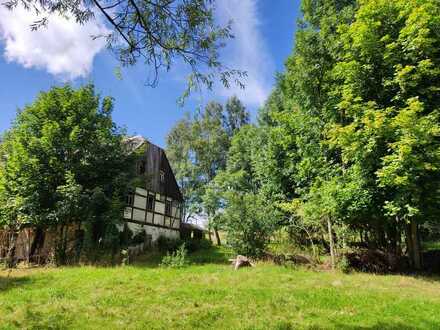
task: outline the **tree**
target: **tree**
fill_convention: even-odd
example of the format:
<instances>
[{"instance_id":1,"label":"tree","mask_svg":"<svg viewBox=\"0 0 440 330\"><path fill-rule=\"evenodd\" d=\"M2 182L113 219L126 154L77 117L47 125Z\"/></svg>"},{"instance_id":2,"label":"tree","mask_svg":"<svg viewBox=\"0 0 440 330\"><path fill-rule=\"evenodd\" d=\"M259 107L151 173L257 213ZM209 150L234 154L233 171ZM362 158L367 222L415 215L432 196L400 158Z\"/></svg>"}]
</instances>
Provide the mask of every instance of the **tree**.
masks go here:
<instances>
[{"instance_id":1,"label":"tree","mask_svg":"<svg viewBox=\"0 0 440 330\"><path fill-rule=\"evenodd\" d=\"M214 18L214 0L154 0L150 1L138 0L10 0L3 3L7 8L12 9L21 6L38 14L40 19L32 25L32 29L37 29L50 23L50 14L55 14L69 16L81 24L94 19L95 15L100 15L108 24L112 31L109 35L93 37L104 37L110 50L114 52L122 66L131 66L142 60L152 71L151 78L146 82L151 86L157 86L160 71L164 70L168 71L176 63L185 63L189 69L188 85L183 97L187 96L193 89L199 89L202 85L211 88L217 75L222 83L228 88L232 81L244 89L241 79L245 77L246 73L235 69L231 69L223 65L219 60L219 51L228 39L232 38L231 23L223 27L216 25Z\"/></svg>"},{"instance_id":2,"label":"tree","mask_svg":"<svg viewBox=\"0 0 440 330\"><path fill-rule=\"evenodd\" d=\"M217 213L218 209L209 196L204 196L209 183L214 179L219 171L225 169L227 160L227 154L232 136L241 126L247 124L249 120L249 115L244 107L237 98L234 97L228 100L226 109L220 104L216 102L209 102L202 111L198 112L195 116L186 118L178 122L167 136L167 153L173 168L176 168L176 177L183 190L187 212L200 214L205 213L208 218L209 225L214 231L218 244L220 244L220 237L218 233L220 224L217 220Z\"/></svg>"},{"instance_id":3,"label":"tree","mask_svg":"<svg viewBox=\"0 0 440 330\"><path fill-rule=\"evenodd\" d=\"M278 193L276 198L291 214L294 209L295 218L324 231L334 231L336 235L327 234L329 243L337 243L339 229L348 226L351 230L360 232L362 242L398 255L402 252L401 235L406 233L408 253L415 267L420 268L420 255L418 227L428 221L432 224L438 216L438 169L438 96L440 72L437 68L439 59L438 15L440 7L438 1L361 1L303 0L302 7L304 15L295 38L295 50L286 63L286 70L278 79L276 87L260 114L260 123L267 132L267 140L263 189ZM325 219L330 219L330 226L324 226ZM329 241L334 235L337 241Z\"/></svg>"},{"instance_id":4,"label":"tree","mask_svg":"<svg viewBox=\"0 0 440 330\"><path fill-rule=\"evenodd\" d=\"M173 171L184 199L183 216L183 222L190 222L194 215L200 212L198 200L198 192L200 188L200 183L197 178L197 168L194 163L194 151L192 147L192 118L188 115L183 119L178 121L166 137L167 153L167 157L172 165Z\"/></svg>"},{"instance_id":5,"label":"tree","mask_svg":"<svg viewBox=\"0 0 440 330\"><path fill-rule=\"evenodd\" d=\"M424 0L411 2L397 0L393 1L362 1L352 24L340 27L342 42L344 46L344 55L333 71L338 83L336 95L339 101L337 107L347 120L335 126L330 138L342 156L343 165L346 169L357 165L368 178L382 222L380 231L389 233L386 241L391 241L393 247L400 243L400 231L407 227L407 246L414 268L421 268L418 228L421 223L438 216L438 191L435 187L439 184L438 154L440 146L438 139L439 129L438 111L440 107L438 92L440 87L439 54L440 39L437 32L440 27L439 15L440 5L437 1Z\"/></svg>"},{"instance_id":6,"label":"tree","mask_svg":"<svg viewBox=\"0 0 440 330\"><path fill-rule=\"evenodd\" d=\"M0 168L0 224L11 230L13 239L24 226L39 228L56 227L60 229L60 241L64 240L64 227L69 224L82 222L96 228L95 224L101 220L111 226L119 217L114 217L115 211L122 215L122 203L118 204L113 201L123 200L128 180L126 172L128 158L122 144L123 134L112 121L111 114L113 106L111 97L101 100L95 93L93 86L89 85L75 90L69 86L54 88L45 93L40 93L35 102L19 111L11 129L6 132L1 147L2 162ZM105 207L99 211L93 208L97 190L100 190L105 198ZM118 210L111 210L113 205ZM99 235L104 236L102 230Z\"/></svg>"},{"instance_id":7,"label":"tree","mask_svg":"<svg viewBox=\"0 0 440 330\"><path fill-rule=\"evenodd\" d=\"M232 97L228 99L225 107L226 109L226 113L225 124L228 135L231 137L239 130L241 126L248 124L250 119L249 114L245 109L244 105L241 102L236 96L232 96Z\"/></svg>"},{"instance_id":8,"label":"tree","mask_svg":"<svg viewBox=\"0 0 440 330\"><path fill-rule=\"evenodd\" d=\"M253 125L246 125L241 127L233 137L229 148L226 168L218 172L216 178L209 183L204 197L207 203L214 206L213 208L219 210L216 214L217 220L226 231L228 242L237 253L259 258L266 252L266 248L274 231L278 227L280 216L262 188L263 184L259 171L262 164L260 151L264 137L263 131Z\"/></svg>"}]
</instances>

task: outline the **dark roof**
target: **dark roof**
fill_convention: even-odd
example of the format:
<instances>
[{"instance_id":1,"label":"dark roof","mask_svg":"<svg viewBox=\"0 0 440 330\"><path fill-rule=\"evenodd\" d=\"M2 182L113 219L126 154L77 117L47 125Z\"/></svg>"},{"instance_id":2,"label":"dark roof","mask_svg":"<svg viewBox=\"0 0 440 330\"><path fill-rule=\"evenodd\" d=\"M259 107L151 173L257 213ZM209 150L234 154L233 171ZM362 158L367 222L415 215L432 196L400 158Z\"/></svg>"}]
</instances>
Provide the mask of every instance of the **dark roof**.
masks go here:
<instances>
[{"instance_id":1,"label":"dark roof","mask_svg":"<svg viewBox=\"0 0 440 330\"><path fill-rule=\"evenodd\" d=\"M170 197L176 200L182 201L183 198L178 185L170 164L163 149L156 145L150 142L142 136L127 137L124 142L127 147L127 151L131 153L141 148L141 147L145 148L142 157L145 162L145 168L148 178L146 181L146 188L148 189ZM161 180L161 171L164 175L164 181Z\"/></svg>"},{"instance_id":2,"label":"dark roof","mask_svg":"<svg viewBox=\"0 0 440 330\"><path fill-rule=\"evenodd\" d=\"M198 225L191 223L181 223L181 227L182 229L191 230L206 231L207 231L206 229Z\"/></svg>"}]
</instances>

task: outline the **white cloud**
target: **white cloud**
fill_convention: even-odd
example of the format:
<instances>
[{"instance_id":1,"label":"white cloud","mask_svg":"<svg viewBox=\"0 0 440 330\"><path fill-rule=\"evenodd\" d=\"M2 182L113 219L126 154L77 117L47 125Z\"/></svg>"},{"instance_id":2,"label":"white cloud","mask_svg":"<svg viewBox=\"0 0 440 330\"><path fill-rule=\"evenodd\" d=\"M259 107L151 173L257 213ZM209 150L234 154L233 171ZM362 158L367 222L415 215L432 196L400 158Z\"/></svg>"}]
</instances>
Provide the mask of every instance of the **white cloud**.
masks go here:
<instances>
[{"instance_id":1,"label":"white cloud","mask_svg":"<svg viewBox=\"0 0 440 330\"><path fill-rule=\"evenodd\" d=\"M217 2L217 14L220 22L224 24L230 19L233 19L232 31L235 37L229 42L222 55L224 60L227 65L235 69L246 71L248 75L244 82L247 87L243 90L232 84L230 89L220 88L220 94L227 97L235 94L244 102L249 105L258 106L262 105L270 93L274 79L274 64L266 45L264 38L261 32L261 22L258 11L257 0L223 0Z\"/></svg>"},{"instance_id":2,"label":"white cloud","mask_svg":"<svg viewBox=\"0 0 440 330\"><path fill-rule=\"evenodd\" d=\"M9 62L16 62L27 68L33 68L44 69L49 73L63 79L72 79L86 76L91 72L94 56L105 47L104 37L93 40L92 36L108 34L108 31L103 24L95 20L90 21L83 25L76 23L73 19L69 20L58 15L50 15L47 28L43 27L35 31L31 31L30 25L39 18L35 14L20 7L10 11L0 4L0 38L4 43L4 57Z\"/></svg>"}]
</instances>

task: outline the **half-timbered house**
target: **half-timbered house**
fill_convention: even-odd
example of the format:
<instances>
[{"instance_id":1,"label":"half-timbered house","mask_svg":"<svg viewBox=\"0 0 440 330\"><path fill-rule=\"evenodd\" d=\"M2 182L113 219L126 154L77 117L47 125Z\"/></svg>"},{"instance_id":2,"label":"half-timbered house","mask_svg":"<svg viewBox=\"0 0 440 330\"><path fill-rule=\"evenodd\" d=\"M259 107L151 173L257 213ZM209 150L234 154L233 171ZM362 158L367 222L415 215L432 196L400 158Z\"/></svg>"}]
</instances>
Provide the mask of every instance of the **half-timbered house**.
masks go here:
<instances>
[{"instance_id":1,"label":"half-timbered house","mask_svg":"<svg viewBox=\"0 0 440 330\"><path fill-rule=\"evenodd\" d=\"M129 229L135 234L144 231L151 242L155 242L160 236L164 236L168 238L179 238L182 212L182 196L169 162L163 149L151 143L141 136L129 137L125 142L129 150L135 156L136 176L131 192L127 195L127 204L124 211L124 218Z\"/></svg>"}]
</instances>

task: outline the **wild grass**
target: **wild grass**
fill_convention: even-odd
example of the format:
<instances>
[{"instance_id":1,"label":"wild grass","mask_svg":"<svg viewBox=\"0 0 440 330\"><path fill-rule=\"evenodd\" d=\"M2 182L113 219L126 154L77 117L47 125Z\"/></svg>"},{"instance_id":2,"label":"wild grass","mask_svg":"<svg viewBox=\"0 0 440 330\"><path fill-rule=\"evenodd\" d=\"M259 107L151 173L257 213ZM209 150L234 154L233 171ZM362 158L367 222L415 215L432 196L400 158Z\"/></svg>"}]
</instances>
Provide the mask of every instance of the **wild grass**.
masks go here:
<instances>
[{"instance_id":1,"label":"wild grass","mask_svg":"<svg viewBox=\"0 0 440 330\"><path fill-rule=\"evenodd\" d=\"M440 279L396 275L346 274L286 268L269 264L259 264L255 267L233 271L227 263L228 252L214 247L209 253L197 253L190 256L191 266L179 269L157 267L157 257L124 267L78 267L18 269L9 274L0 270L0 329L171 329L407 329L440 329Z\"/></svg>"}]
</instances>

